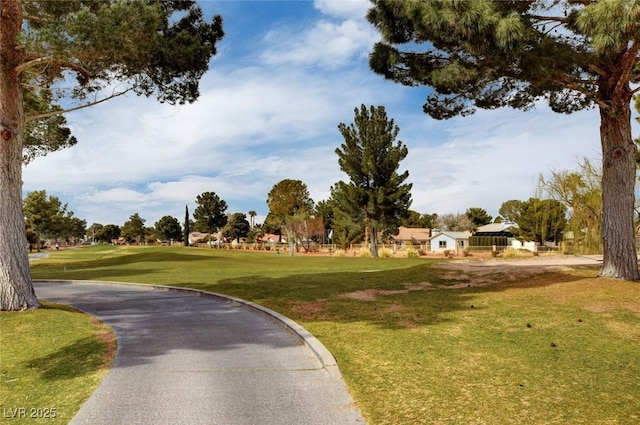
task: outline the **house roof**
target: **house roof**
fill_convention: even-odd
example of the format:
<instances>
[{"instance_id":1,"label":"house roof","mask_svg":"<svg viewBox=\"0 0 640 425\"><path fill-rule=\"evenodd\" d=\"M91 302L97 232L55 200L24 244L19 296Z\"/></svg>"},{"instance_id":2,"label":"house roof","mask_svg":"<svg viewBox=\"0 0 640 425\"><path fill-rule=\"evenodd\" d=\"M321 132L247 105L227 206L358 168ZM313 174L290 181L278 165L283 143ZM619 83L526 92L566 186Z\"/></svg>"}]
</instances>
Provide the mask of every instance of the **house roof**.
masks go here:
<instances>
[{"instance_id":1,"label":"house roof","mask_svg":"<svg viewBox=\"0 0 640 425\"><path fill-rule=\"evenodd\" d=\"M447 236L453 239L468 239L471 235L472 234L468 231L446 231L436 234L430 239L434 239L441 235Z\"/></svg>"},{"instance_id":2,"label":"house roof","mask_svg":"<svg viewBox=\"0 0 640 425\"><path fill-rule=\"evenodd\" d=\"M286 238L284 236L280 239L280 236L276 234L266 234L257 240L261 242L276 243L281 239L282 239L282 242L286 242Z\"/></svg>"},{"instance_id":3,"label":"house roof","mask_svg":"<svg viewBox=\"0 0 640 425\"><path fill-rule=\"evenodd\" d=\"M507 221L499 223L492 223L482 226L477 229L477 232L487 233L492 232L502 232L514 227L519 227L515 223Z\"/></svg>"},{"instance_id":4,"label":"house roof","mask_svg":"<svg viewBox=\"0 0 640 425\"><path fill-rule=\"evenodd\" d=\"M398 228L399 232L397 236L394 237L395 240L423 240L425 241L430 239L431 229L427 228L416 228L402 227L402 226Z\"/></svg>"}]
</instances>

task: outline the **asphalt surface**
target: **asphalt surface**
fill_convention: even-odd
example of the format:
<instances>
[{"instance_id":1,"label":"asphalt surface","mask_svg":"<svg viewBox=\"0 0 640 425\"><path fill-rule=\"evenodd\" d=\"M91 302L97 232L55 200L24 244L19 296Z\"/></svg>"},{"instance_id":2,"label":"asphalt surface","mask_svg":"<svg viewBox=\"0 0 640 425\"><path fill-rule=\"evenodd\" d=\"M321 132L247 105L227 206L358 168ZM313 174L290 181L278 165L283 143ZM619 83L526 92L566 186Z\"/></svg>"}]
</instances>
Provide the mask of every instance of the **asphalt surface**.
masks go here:
<instances>
[{"instance_id":1,"label":"asphalt surface","mask_svg":"<svg viewBox=\"0 0 640 425\"><path fill-rule=\"evenodd\" d=\"M118 343L116 356L108 374L71 422L75 424L110 425L213 424L228 425L275 424L315 425L364 424L363 420L346 388L332 356L316 339L298 325L277 314L240 300L222 298L193 291L155 289L147 286L91 282L34 282L37 298L70 305L98 317L114 330Z\"/></svg>"}]
</instances>

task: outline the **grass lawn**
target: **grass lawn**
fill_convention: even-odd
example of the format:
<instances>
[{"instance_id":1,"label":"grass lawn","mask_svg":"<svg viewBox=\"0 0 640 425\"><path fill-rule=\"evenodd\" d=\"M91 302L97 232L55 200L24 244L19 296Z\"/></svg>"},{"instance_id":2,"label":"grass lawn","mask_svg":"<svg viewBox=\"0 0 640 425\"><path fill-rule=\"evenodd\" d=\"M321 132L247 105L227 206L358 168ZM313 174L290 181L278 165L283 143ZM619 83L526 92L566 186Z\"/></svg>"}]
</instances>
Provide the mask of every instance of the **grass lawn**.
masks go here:
<instances>
[{"instance_id":1,"label":"grass lawn","mask_svg":"<svg viewBox=\"0 0 640 425\"><path fill-rule=\"evenodd\" d=\"M115 352L115 337L108 327L94 318L63 305L44 303L44 307L38 310L21 312L0 312L0 395L1 423L23 424L44 423L68 423L83 403L95 389L107 371Z\"/></svg>"},{"instance_id":2,"label":"grass lawn","mask_svg":"<svg viewBox=\"0 0 640 425\"><path fill-rule=\"evenodd\" d=\"M640 423L640 283L596 279L597 269L583 268L519 274L506 269L478 275L435 267L437 260L310 257L176 247L123 248L100 246L52 253L50 258L32 263L33 278L111 280L184 286L223 293L254 301L292 318L312 332L334 354L350 390L369 424L496 424L519 423L544 424L625 424Z\"/></svg>"}]
</instances>

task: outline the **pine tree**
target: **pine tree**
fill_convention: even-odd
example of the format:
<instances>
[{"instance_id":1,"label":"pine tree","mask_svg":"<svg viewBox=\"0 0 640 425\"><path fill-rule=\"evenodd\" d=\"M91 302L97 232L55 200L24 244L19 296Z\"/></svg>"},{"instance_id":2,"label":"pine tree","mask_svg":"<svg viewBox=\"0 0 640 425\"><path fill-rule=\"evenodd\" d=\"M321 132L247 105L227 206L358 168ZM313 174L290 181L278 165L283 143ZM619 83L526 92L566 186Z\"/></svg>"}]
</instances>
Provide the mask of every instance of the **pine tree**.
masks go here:
<instances>
[{"instance_id":1,"label":"pine tree","mask_svg":"<svg viewBox=\"0 0 640 425\"><path fill-rule=\"evenodd\" d=\"M631 135L631 99L639 91L640 35L640 0L585 1L561 0L504 1L500 0L450 1L396 1L374 0L367 19L382 33L383 40L375 45L370 57L371 69L388 79L409 86L423 85L432 88L422 109L437 120L471 114L476 108L491 109L510 107L526 110L545 100L554 112L569 113L593 107L599 109L602 156L603 222L602 230L604 260L599 276L635 280L640 278L635 248L634 214L635 162L637 150Z\"/></svg>"},{"instance_id":2,"label":"pine tree","mask_svg":"<svg viewBox=\"0 0 640 425\"><path fill-rule=\"evenodd\" d=\"M184 231L184 241L185 247L191 246L190 245L189 237L190 231L190 220L188 207L189 206L185 205L185 210Z\"/></svg>"},{"instance_id":3,"label":"pine tree","mask_svg":"<svg viewBox=\"0 0 640 425\"><path fill-rule=\"evenodd\" d=\"M397 233L397 228L402 218L408 214L411 201L411 184L404 183L409 175L408 171L398 175L399 163L408 155L408 148L400 141L394 142L400 130L392 118L388 120L384 106L372 106L368 109L365 105L354 109L355 121L348 126L342 122L337 126L345 141L336 151L340 168L350 177L350 183L340 181L336 184L333 195L341 207L352 215L361 214L366 232L370 241L370 249L373 257L378 257L378 233L384 231Z\"/></svg>"}]
</instances>

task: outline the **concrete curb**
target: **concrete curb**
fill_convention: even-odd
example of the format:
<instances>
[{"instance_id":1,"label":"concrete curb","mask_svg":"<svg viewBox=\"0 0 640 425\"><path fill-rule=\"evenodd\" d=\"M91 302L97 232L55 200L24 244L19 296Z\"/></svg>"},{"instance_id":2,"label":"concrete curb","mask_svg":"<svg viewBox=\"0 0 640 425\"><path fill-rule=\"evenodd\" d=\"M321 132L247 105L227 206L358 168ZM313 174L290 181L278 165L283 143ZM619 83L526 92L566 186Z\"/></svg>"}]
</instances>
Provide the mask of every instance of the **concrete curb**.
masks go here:
<instances>
[{"instance_id":1,"label":"concrete curb","mask_svg":"<svg viewBox=\"0 0 640 425\"><path fill-rule=\"evenodd\" d=\"M249 309L271 320L299 338L307 348L311 351L321 364L323 368L334 378L341 378L341 374L337 365L336 360L329 350L315 337L303 327L287 317L281 314L255 303L238 298L222 294L190 288L126 282L106 281L76 280L40 279L34 279L34 282L65 284L81 283L86 284L105 284L127 286L134 286L158 290L190 293L202 297L214 298L227 303Z\"/></svg>"}]
</instances>

